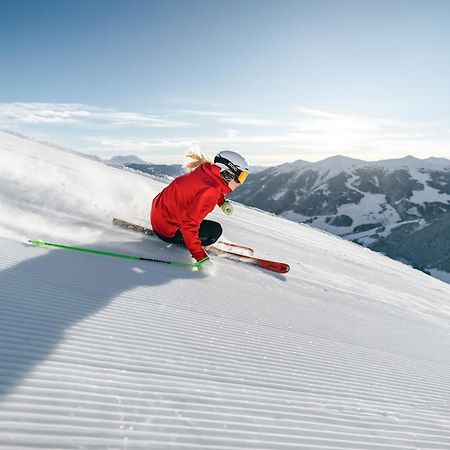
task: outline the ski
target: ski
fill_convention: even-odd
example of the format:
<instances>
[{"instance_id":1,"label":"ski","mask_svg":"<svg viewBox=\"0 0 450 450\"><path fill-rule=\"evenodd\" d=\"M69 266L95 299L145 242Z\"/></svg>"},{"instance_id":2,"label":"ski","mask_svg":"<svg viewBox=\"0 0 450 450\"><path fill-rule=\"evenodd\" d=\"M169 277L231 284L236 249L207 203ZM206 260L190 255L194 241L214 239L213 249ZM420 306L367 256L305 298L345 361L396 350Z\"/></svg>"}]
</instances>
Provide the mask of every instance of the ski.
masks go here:
<instances>
[{"instance_id":1,"label":"ski","mask_svg":"<svg viewBox=\"0 0 450 450\"><path fill-rule=\"evenodd\" d=\"M248 264L255 265L261 268L281 274L289 272L290 266L285 263L262 259L253 256L253 249L235 244L230 244L226 242L218 241L219 244L229 245L230 247L242 250L242 249L251 251L251 255L247 255L228 250L221 249L215 245L207 247L207 251L217 256ZM144 227L116 218L113 219L113 224L121 228L131 231L143 234L147 236L156 236L152 229Z\"/></svg>"},{"instance_id":2,"label":"ski","mask_svg":"<svg viewBox=\"0 0 450 450\"><path fill-rule=\"evenodd\" d=\"M231 260L249 264L258 266L258 267L274 272L282 274L289 272L290 266L285 263L262 259L257 257L244 255L237 253L219 249L219 248L212 246L208 247L208 252L219 257L223 257Z\"/></svg>"},{"instance_id":3,"label":"ski","mask_svg":"<svg viewBox=\"0 0 450 450\"><path fill-rule=\"evenodd\" d=\"M187 263L175 261L164 260L149 258L142 257L138 256L119 253L95 250L93 249L76 247L46 242L39 240L27 240L31 244L39 247L56 248L81 252L91 254L107 256L126 259L143 261L163 264L195 270L199 268L197 263Z\"/></svg>"},{"instance_id":4,"label":"ski","mask_svg":"<svg viewBox=\"0 0 450 450\"><path fill-rule=\"evenodd\" d=\"M143 234L149 236L156 236L155 232L152 229L141 226L121 219L115 218L113 218L112 224L120 228L128 230L134 232Z\"/></svg>"},{"instance_id":5,"label":"ski","mask_svg":"<svg viewBox=\"0 0 450 450\"><path fill-rule=\"evenodd\" d=\"M117 227L138 233L143 234L147 236L156 236L155 232L151 229L120 219L114 218L112 222ZM252 256L254 254L254 250L249 247L227 242L219 240L213 246L221 246L233 252L242 252L248 256Z\"/></svg>"}]
</instances>

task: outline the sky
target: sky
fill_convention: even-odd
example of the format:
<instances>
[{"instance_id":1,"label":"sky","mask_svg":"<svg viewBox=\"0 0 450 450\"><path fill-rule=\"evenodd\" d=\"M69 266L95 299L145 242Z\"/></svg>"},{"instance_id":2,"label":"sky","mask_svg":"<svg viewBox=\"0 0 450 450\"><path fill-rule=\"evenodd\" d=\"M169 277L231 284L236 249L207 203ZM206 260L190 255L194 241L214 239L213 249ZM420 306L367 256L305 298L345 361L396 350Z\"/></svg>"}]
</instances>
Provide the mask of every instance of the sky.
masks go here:
<instances>
[{"instance_id":1,"label":"sky","mask_svg":"<svg viewBox=\"0 0 450 450\"><path fill-rule=\"evenodd\" d=\"M450 0L163 0L0 0L0 128L30 135L104 158L133 154L153 163L182 163L187 150L198 149L212 156L223 148L240 152L254 165L271 165L299 159L316 161L338 154L370 161L411 155L422 158L433 156L450 158L450 36Z\"/></svg>"}]
</instances>

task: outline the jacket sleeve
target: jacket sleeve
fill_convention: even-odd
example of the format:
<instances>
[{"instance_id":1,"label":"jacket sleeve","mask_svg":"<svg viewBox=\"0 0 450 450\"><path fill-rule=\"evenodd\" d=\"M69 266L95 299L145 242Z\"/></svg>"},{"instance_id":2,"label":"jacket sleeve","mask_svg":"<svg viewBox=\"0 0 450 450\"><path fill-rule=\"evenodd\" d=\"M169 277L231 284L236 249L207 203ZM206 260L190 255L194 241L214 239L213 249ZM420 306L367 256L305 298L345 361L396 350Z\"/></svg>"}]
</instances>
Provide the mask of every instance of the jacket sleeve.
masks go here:
<instances>
[{"instance_id":1,"label":"jacket sleeve","mask_svg":"<svg viewBox=\"0 0 450 450\"><path fill-rule=\"evenodd\" d=\"M186 246L194 258L198 261L208 256L203 247L198 235L200 224L207 215L213 209L217 202L217 192L214 188L207 187L196 195L188 209L180 228Z\"/></svg>"},{"instance_id":2,"label":"jacket sleeve","mask_svg":"<svg viewBox=\"0 0 450 450\"><path fill-rule=\"evenodd\" d=\"M224 203L225 201L225 198L223 194L221 194L217 202L217 204L220 208Z\"/></svg>"}]
</instances>

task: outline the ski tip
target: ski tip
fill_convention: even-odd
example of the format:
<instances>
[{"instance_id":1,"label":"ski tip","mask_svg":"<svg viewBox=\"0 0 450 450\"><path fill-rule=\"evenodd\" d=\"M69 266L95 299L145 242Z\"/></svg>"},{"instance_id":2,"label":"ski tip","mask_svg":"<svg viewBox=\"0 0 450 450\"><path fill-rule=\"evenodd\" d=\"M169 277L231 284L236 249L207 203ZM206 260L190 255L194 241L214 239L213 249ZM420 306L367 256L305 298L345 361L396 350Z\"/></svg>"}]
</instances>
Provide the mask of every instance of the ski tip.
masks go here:
<instances>
[{"instance_id":1,"label":"ski tip","mask_svg":"<svg viewBox=\"0 0 450 450\"><path fill-rule=\"evenodd\" d=\"M262 260L259 265L263 268L274 272L284 274L289 272L290 268L289 264L284 263L269 261Z\"/></svg>"},{"instance_id":2,"label":"ski tip","mask_svg":"<svg viewBox=\"0 0 450 450\"><path fill-rule=\"evenodd\" d=\"M285 274L289 272L290 270L290 266L287 264L281 264L280 268L279 273Z\"/></svg>"}]
</instances>

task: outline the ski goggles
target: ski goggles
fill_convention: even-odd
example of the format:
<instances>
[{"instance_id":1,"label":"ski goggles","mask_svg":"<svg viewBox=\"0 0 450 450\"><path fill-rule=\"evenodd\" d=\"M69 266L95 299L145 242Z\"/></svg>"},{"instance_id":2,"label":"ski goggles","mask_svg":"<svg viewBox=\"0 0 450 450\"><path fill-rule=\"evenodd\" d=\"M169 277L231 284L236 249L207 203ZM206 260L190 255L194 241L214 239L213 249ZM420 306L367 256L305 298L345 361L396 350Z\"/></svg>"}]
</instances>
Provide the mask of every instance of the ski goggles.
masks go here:
<instances>
[{"instance_id":1,"label":"ski goggles","mask_svg":"<svg viewBox=\"0 0 450 450\"><path fill-rule=\"evenodd\" d=\"M225 170L222 173L223 178L229 183L232 179L233 180L239 184L242 184L247 178L249 173L245 171L238 170L236 173L232 173L231 171Z\"/></svg>"},{"instance_id":2,"label":"ski goggles","mask_svg":"<svg viewBox=\"0 0 450 450\"><path fill-rule=\"evenodd\" d=\"M220 163L227 167L227 169L221 172L224 179L228 182L232 180L236 181L237 183L241 184L245 181L249 174L248 170L242 170L238 168L235 164L223 157L220 154L215 157L214 162L216 163Z\"/></svg>"},{"instance_id":3,"label":"ski goggles","mask_svg":"<svg viewBox=\"0 0 450 450\"><path fill-rule=\"evenodd\" d=\"M235 176L235 181L240 184L244 183L247 178L249 174L249 172L244 171L240 171L240 173Z\"/></svg>"}]
</instances>

